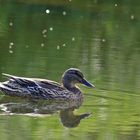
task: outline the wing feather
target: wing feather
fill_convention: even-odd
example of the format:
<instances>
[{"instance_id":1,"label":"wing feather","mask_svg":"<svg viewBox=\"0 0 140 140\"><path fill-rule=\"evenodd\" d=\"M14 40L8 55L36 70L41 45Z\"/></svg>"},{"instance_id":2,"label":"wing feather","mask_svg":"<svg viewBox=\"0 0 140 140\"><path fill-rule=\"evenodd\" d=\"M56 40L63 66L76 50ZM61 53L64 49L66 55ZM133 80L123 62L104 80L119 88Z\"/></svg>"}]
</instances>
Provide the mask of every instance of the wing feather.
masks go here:
<instances>
[{"instance_id":1,"label":"wing feather","mask_svg":"<svg viewBox=\"0 0 140 140\"><path fill-rule=\"evenodd\" d=\"M12 91L15 90L20 90L21 93L19 94L21 95L22 92L26 95L37 97L42 96L46 98L51 98L55 97L56 98L57 96L60 97L62 96L63 98L63 94L67 94L69 91L62 86L58 83L50 80L34 78L30 78L20 77L8 74L3 73L3 75L7 77L9 80L4 83L3 83L5 87L6 89L7 87L7 90L11 89ZM26 93L28 94L25 94Z\"/></svg>"},{"instance_id":2,"label":"wing feather","mask_svg":"<svg viewBox=\"0 0 140 140\"><path fill-rule=\"evenodd\" d=\"M5 76L10 80L12 80L22 86L26 86L24 87L29 86L35 87L33 86L39 86L35 81L30 78L20 77L8 74L4 73L1 74Z\"/></svg>"}]
</instances>

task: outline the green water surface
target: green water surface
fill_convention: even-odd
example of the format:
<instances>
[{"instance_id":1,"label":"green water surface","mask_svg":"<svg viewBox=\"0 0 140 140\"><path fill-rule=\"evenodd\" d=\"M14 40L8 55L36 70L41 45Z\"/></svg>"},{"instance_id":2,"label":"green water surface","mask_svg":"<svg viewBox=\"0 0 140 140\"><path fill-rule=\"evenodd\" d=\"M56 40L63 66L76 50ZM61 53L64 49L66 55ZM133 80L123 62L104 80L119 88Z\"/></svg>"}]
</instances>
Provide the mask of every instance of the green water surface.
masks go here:
<instances>
[{"instance_id":1,"label":"green water surface","mask_svg":"<svg viewBox=\"0 0 140 140\"><path fill-rule=\"evenodd\" d=\"M84 100L82 105L74 110L59 111L62 106L70 106L62 102L57 105L56 103L39 103L20 100L9 97L5 97L1 92L0 101L0 139L3 140L54 140L104 140L136 140L140 139L140 31L140 23L139 0L132 1L126 0L119 1L87 0L88 1L80 0L30 0L26 1L22 0L0 0L0 81L6 80L1 74L3 72L15 75L29 77L37 77L50 79L61 83L61 76L65 70L71 67L75 67L80 69L88 80L96 86L95 90L79 85L84 95ZM32 107L39 108L39 113L32 112ZM82 114L86 115L82 119L76 120ZM47 111L42 111L42 106L47 107ZM7 102L7 106L3 105Z\"/></svg>"}]
</instances>

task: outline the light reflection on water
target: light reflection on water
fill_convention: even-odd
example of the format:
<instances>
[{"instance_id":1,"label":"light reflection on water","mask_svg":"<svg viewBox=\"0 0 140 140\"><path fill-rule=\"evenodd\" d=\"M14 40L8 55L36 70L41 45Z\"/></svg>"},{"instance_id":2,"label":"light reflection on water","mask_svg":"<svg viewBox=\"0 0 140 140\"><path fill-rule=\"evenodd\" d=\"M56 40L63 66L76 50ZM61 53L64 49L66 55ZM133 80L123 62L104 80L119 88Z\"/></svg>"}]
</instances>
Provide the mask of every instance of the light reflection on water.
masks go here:
<instances>
[{"instance_id":1,"label":"light reflection on water","mask_svg":"<svg viewBox=\"0 0 140 140\"><path fill-rule=\"evenodd\" d=\"M1 137L5 140L12 137L16 140L21 139L47 139L51 138L56 139L62 139L67 137L69 139L97 139L101 140L108 139L117 140L124 139L128 140L135 139L140 139L140 123L140 110L139 108L140 104L139 100L140 96L140 82L139 43L139 5L137 0L133 2L124 2L120 3L92 1L80 1L80 3L75 1L63 1L58 2L54 0L48 2L31 0L27 2L20 0L16 0L15 2L5 1L2 0L0 8L0 73L4 72L21 76L46 78L57 81L61 81L61 75L68 67L76 67L81 69L84 73L89 81L95 84L96 88L95 90L88 89L80 86L82 89L85 96L85 100L80 108L74 110L74 114L93 113L90 117L81 121L77 127L73 129L65 129L59 121L59 114L55 113L51 115L42 117L34 116L26 116L25 112L20 116L16 114L12 115L7 114L1 115L4 113L1 109L0 126ZM20 103L13 107L14 111L31 111L32 109L30 104L28 108L20 106L22 101ZM2 97L0 101L2 106L6 103L13 103L14 99L10 97L10 101ZM0 76L1 81L6 80Z\"/></svg>"}]
</instances>

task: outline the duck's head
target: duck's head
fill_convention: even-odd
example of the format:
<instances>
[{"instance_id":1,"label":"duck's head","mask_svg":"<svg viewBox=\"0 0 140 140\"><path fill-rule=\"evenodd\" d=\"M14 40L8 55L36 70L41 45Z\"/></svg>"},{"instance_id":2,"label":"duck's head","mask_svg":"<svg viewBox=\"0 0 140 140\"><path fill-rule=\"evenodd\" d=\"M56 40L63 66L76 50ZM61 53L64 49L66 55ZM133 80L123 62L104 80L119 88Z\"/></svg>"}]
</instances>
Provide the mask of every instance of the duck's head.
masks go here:
<instances>
[{"instance_id":1,"label":"duck's head","mask_svg":"<svg viewBox=\"0 0 140 140\"><path fill-rule=\"evenodd\" d=\"M67 70L66 70L63 75L62 78L62 82L64 87L68 88L72 88L75 87L75 84L79 83L83 84L88 87L94 88L95 86L87 81L84 77L84 76L80 70L75 68L71 68Z\"/></svg>"}]
</instances>

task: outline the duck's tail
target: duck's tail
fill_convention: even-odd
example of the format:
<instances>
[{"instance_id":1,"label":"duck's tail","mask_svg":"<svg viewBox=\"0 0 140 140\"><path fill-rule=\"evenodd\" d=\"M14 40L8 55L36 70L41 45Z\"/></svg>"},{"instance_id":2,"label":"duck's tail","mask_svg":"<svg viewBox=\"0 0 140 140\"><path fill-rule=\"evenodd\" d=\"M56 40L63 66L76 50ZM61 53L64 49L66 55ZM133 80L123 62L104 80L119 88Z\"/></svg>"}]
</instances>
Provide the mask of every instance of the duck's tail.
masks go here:
<instances>
[{"instance_id":1,"label":"duck's tail","mask_svg":"<svg viewBox=\"0 0 140 140\"><path fill-rule=\"evenodd\" d=\"M10 95L15 95L17 91L17 90L12 87L13 86L8 85L8 82L7 84L8 81L5 82L0 82L0 90L3 94Z\"/></svg>"},{"instance_id":2,"label":"duck's tail","mask_svg":"<svg viewBox=\"0 0 140 140\"><path fill-rule=\"evenodd\" d=\"M2 82L0 82L0 91L3 87L4 89L4 86Z\"/></svg>"},{"instance_id":3,"label":"duck's tail","mask_svg":"<svg viewBox=\"0 0 140 140\"><path fill-rule=\"evenodd\" d=\"M7 85L7 83L8 81L4 82L0 82L0 91L5 92L6 91L10 91L11 90ZM8 74L3 73L1 74L5 76L9 79L13 76Z\"/></svg>"},{"instance_id":4,"label":"duck's tail","mask_svg":"<svg viewBox=\"0 0 140 140\"><path fill-rule=\"evenodd\" d=\"M12 75L4 73L1 74L9 79L14 79L18 77L13 75Z\"/></svg>"},{"instance_id":5,"label":"duck's tail","mask_svg":"<svg viewBox=\"0 0 140 140\"><path fill-rule=\"evenodd\" d=\"M4 82L0 82L0 91L5 92L5 91L9 91L10 89L7 85L7 83L8 81ZM4 73L1 74L5 76L9 79L12 78L10 77L12 76Z\"/></svg>"},{"instance_id":6,"label":"duck's tail","mask_svg":"<svg viewBox=\"0 0 140 140\"><path fill-rule=\"evenodd\" d=\"M6 85L5 86L3 82L0 82L0 91L2 91L2 92L9 89Z\"/></svg>"},{"instance_id":7,"label":"duck's tail","mask_svg":"<svg viewBox=\"0 0 140 140\"><path fill-rule=\"evenodd\" d=\"M4 92L6 88L3 84L4 83L0 82L0 91L3 92Z\"/></svg>"}]
</instances>

